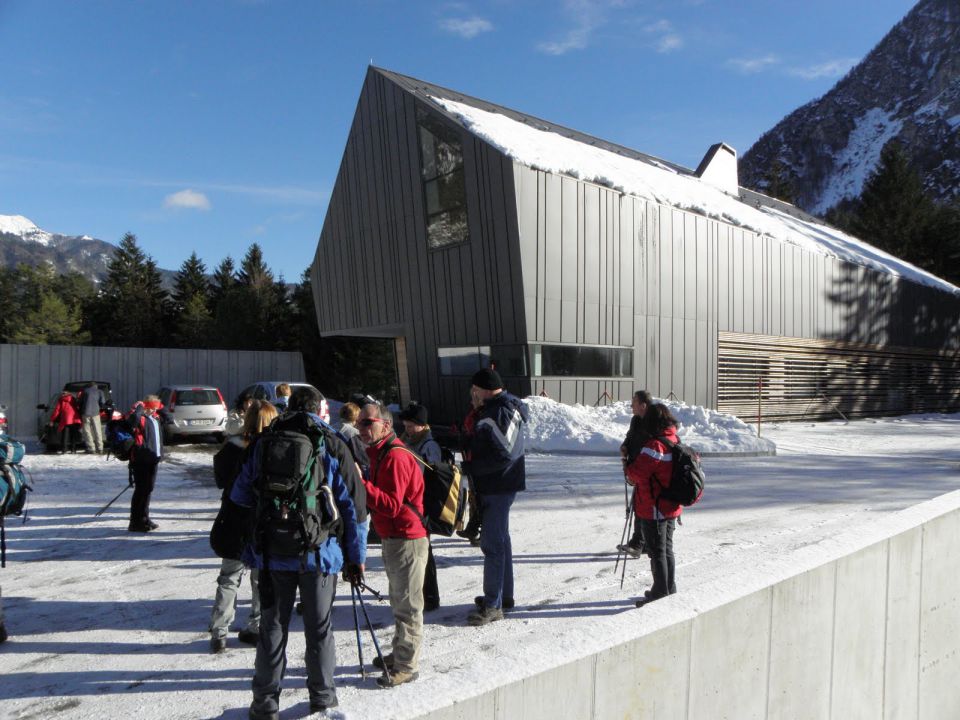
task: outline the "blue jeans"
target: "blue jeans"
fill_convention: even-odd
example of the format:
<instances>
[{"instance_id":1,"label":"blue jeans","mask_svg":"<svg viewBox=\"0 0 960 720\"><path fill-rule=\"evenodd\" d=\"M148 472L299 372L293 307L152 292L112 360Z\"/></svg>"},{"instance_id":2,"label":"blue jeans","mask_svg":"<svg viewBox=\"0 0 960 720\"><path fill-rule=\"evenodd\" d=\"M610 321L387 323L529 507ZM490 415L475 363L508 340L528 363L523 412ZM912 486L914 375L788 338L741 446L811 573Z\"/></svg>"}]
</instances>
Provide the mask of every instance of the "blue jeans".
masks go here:
<instances>
[{"instance_id":1,"label":"blue jeans","mask_svg":"<svg viewBox=\"0 0 960 720\"><path fill-rule=\"evenodd\" d=\"M483 590L485 607L502 608L503 598L514 599L514 585L511 538L509 532L509 513L516 496L516 492L480 496L483 521L480 544L484 557Z\"/></svg>"}]
</instances>

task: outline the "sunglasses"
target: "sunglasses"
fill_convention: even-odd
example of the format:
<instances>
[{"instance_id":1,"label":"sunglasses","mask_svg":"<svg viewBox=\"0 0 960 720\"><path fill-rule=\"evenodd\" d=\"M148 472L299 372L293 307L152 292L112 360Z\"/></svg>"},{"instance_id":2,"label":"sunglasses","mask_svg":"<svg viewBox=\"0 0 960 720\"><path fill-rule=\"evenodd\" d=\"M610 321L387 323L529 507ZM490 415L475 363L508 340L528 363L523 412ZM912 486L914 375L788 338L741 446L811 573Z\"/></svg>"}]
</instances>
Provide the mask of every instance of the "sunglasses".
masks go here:
<instances>
[{"instance_id":1,"label":"sunglasses","mask_svg":"<svg viewBox=\"0 0 960 720\"><path fill-rule=\"evenodd\" d=\"M358 425L361 427L368 428L374 424L380 422L384 422L382 418L365 418L358 421Z\"/></svg>"}]
</instances>

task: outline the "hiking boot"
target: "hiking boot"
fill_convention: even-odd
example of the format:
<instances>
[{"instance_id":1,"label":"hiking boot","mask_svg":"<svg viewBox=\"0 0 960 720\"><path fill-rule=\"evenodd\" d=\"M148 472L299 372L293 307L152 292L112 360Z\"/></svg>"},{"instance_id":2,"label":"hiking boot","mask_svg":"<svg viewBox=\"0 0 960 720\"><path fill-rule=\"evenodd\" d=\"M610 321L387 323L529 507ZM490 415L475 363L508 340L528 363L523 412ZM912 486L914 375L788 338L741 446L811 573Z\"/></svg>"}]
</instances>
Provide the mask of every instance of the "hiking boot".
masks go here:
<instances>
[{"instance_id":1,"label":"hiking boot","mask_svg":"<svg viewBox=\"0 0 960 720\"><path fill-rule=\"evenodd\" d=\"M504 610L512 610L515 606L515 602L513 598L503 598L501 609ZM484 596L475 596L474 603L478 610L482 610L484 607Z\"/></svg>"},{"instance_id":2,"label":"hiking boot","mask_svg":"<svg viewBox=\"0 0 960 720\"><path fill-rule=\"evenodd\" d=\"M429 612L437 609L440 607L440 603L439 599L431 599L429 600L425 600L424 605L423 612Z\"/></svg>"},{"instance_id":3,"label":"hiking boot","mask_svg":"<svg viewBox=\"0 0 960 720\"><path fill-rule=\"evenodd\" d=\"M249 720L279 720L279 708L276 700L272 696L261 700L254 700L250 706L248 714Z\"/></svg>"},{"instance_id":4,"label":"hiking boot","mask_svg":"<svg viewBox=\"0 0 960 720\"><path fill-rule=\"evenodd\" d=\"M473 531L468 528L464 528L466 529L456 531L456 535L471 542L476 539L479 535L479 531Z\"/></svg>"},{"instance_id":5,"label":"hiking boot","mask_svg":"<svg viewBox=\"0 0 960 720\"><path fill-rule=\"evenodd\" d=\"M338 706L338 700L334 698L328 701L314 700L310 700L309 711L312 714L325 712L327 710Z\"/></svg>"},{"instance_id":6,"label":"hiking boot","mask_svg":"<svg viewBox=\"0 0 960 720\"><path fill-rule=\"evenodd\" d=\"M389 653L383 656L383 660L381 662L381 657L378 655L373 658L372 662L373 666L381 670L392 670L394 663L394 657L393 653Z\"/></svg>"},{"instance_id":7,"label":"hiking boot","mask_svg":"<svg viewBox=\"0 0 960 720\"><path fill-rule=\"evenodd\" d=\"M151 528L147 525L142 523L130 523L128 526L128 532L140 532L145 533L150 532Z\"/></svg>"},{"instance_id":8,"label":"hiking boot","mask_svg":"<svg viewBox=\"0 0 960 720\"><path fill-rule=\"evenodd\" d=\"M259 632L248 629L239 630L237 637L240 642L251 645L257 645L259 638Z\"/></svg>"},{"instance_id":9,"label":"hiking boot","mask_svg":"<svg viewBox=\"0 0 960 720\"><path fill-rule=\"evenodd\" d=\"M480 626L504 619L503 613L500 608L484 607L479 609L475 610L468 614L467 619L467 623L472 626Z\"/></svg>"},{"instance_id":10,"label":"hiking boot","mask_svg":"<svg viewBox=\"0 0 960 720\"><path fill-rule=\"evenodd\" d=\"M417 671L410 672L400 671L392 672L385 672L377 681L378 686L382 688L390 688L416 680L419 676Z\"/></svg>"},{"instance_id":11,"label":"hiking boot","mask_svg":"<svg viewBox=\"0 0 960 720\"><path fill-rule=\"evenodd\" d=\"M211 637L210 644L210 653L217 654L224 651L226 648L226 637Z\"/></svg>"},{"instance_id":12,"label":"hiking boot","mask_svg":"<svg viewBox=\"0 0 960 720\"><path fill-rule=\"evenodd\" d=\"M151 520L148 519L146 522L146 525L151 531L159 528L159 525Z\"/></svg>"},{"instance_id":13,"label":"hiking boot","mask_svg":"<svg viewBox=\"0 0 960 720\"><path fill-rule=\"evenodd\" d=\"M643 546L630 543L622 544L617 546L618 551L622 552L634 558L639 558L643 553Z\"/></svg>"},{"instance_id":14,"label":"hiking boot","mask_svg":"<svg viewBox=\"0 0 960 720\"><path fill-rule=\"evenodd\" d=\"M0 622L0 643L5 642L8 638L8 634L4 624Z\"/></svg>"}]
</instances>

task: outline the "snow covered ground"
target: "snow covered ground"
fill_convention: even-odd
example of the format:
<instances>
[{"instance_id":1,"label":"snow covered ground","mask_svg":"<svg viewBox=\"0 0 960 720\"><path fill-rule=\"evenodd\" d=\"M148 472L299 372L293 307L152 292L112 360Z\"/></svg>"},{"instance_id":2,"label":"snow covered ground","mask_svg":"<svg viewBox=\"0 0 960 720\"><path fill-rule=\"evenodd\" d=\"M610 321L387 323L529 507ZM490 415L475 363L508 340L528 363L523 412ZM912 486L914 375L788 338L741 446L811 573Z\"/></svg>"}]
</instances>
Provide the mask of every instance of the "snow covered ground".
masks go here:
<instances>
[{"instance_id":1,"label":"snow covered ground","mask_svg":"<svg viewBox=\"0 0 960 720\"><path fill-rule=\"evenodd\" d=\"M897 511L957 489L960 465L960 415L764 426L763 435L777 444L777 456L706 457L708 484L702 503L688 511L676 535L679 594L637 610L632 601L650 581L647 562L630 560L623 589L613 563L624 522L624 493L616 446L617 423L604 418L617 409L536 408L531 445L560 450L594 420L611 438L582 441L610 450L603 455L531 453L528 457L528 491L519 496L512 514L518 607L501 622L482 628L467 627L463 621L481 587L482 555L460 538L435 540L443 607L427 615L420 681L388 691L375 687L376 672L360 678L349 593L339 598L335 607L339 667L337 675L340 718L407 718L612 644L621 637L649 631L787 573L808 548L843 533L863 531ZM219 503L209 467L214 446L174 446L160 470L152 511L161 529L146 536L126 533L129 492L99 519L92 515L127 483L124 464L83 455L27 456L34 486L27 523L14 518L7 524L8 566L0 574L10 640L0 647L0 718L246 718L254 650L230 638L227 653L210 656L206 629L219 563L208 549L207 533ZM286 685L281 701L283 719L308 716L301 624L293 618ZM698 432L702 448L747 448L753 441L723 426L714 447L705 421ZM366 597L382 645L390 639L390 609ZM377 547L372 547L367 582L376 589L387 590ZM244 588L238 619L245 617L248 591ZM367 663L373 652L368 636L363 641Z\"/></svg>"}]
</instances>

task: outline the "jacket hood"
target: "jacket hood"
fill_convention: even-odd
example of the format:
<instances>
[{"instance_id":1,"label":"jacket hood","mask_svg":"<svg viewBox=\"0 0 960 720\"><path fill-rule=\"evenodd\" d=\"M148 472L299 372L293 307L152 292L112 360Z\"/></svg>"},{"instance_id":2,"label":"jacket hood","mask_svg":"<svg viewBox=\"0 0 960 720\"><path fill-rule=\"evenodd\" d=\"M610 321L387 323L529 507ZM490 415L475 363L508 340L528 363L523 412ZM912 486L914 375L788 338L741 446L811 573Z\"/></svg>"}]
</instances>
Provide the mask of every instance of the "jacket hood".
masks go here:
<instances>
[{"instance_id":1,"label":"jacket hood","mask_svg":"<svg viewBox=\"0 0 960 720\"><path fill-rule=\"evenodd\" d=\"M506 391L504 391L486 401L486 405L492 408L501 406L510 410L518 410L524 422L529 421L529 414L527 406L521 399Z\"/></svg>"}]
</instances>

